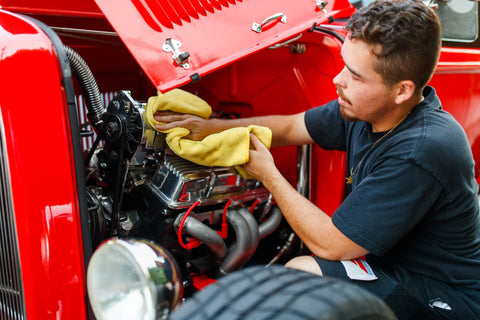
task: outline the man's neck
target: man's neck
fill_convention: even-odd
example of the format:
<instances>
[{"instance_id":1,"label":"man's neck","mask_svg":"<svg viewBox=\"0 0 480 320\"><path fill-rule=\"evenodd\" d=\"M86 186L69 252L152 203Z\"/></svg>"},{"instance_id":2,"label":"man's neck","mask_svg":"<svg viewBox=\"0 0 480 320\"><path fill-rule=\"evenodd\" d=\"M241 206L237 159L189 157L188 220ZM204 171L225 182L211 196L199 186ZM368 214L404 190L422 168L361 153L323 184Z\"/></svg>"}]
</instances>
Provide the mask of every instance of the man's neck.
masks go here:
<instances>
[{"instance_id":1,"label":"man's neck","mask_svg":"<svg viewBox=\"0 0 480 320\"><path fill-rule=\"evenodd\" d=\"M390 130L395 127L399 125L410 113L413 108L425 99L423 96L415 96L410 99L403 104L397 106L389 117L384 117L380 123L374 124L372 122L372 132L382 132Z\"/></svg>"}]
</instances>

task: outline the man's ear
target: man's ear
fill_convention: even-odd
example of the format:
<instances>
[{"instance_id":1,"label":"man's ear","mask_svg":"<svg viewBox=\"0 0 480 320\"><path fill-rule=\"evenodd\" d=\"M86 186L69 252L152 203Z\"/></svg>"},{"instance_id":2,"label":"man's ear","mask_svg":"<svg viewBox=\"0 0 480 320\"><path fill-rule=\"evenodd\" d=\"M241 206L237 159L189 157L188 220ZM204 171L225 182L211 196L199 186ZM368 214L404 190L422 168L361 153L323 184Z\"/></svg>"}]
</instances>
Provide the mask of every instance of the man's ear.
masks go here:
<instances>
[{"instance_id":1,"label":"man's ear","mask_svg":"<svg viewBox=\"0 0 480 320\"><path fill-rule=\"evenodd\" d=\"M415 85L413 81L409 80L402 80L395 86L396 88L395 103L399 105L410 99L414 95L415 89Z\"/></svg>"}]
</instances>

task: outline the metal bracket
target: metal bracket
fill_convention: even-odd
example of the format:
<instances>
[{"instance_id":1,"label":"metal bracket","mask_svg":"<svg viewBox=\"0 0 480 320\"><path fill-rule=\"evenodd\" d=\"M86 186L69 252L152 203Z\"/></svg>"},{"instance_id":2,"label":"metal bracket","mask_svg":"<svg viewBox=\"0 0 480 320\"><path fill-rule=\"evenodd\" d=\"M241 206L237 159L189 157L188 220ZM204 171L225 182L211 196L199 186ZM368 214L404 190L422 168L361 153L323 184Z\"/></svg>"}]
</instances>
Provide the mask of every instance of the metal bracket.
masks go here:
<instances>
[{"instance_id":1,"label":"metal bracket","mask_svg":"<svg viewBox=\"0 0 480 320\"><path fill-rule=\"evenodd\" d=\"M178 66L182 66L185 70L190 68L188 57L189 58L190 54L187 52L182 52L178 49L182 46L182 43L178 40L170 38L167 38L163 44L162 48L166 52L172 52L173 56L172 57L175 62Z\"/></svg>"},{"instance_id":2,"label":"metal bracket","mask_svg":"<svg viewBox=\"0 0 480 320\"><path fill-rule=\"evenodd\" d=\"M261 23L259 24L254 22L252 25L252 30L256 32L261 33L264 25L274 20L280 19L280 22L285 23L287 22L287 18L285 14L283 13L277 13L267 18Z\"/></svg>"},{"instance_id":3,"label":"metal bracket","mask_svg":"<svg viewBox=\"0 0 480 320\"><path fill-rule=\"evenodd\" d=\"M314 0L316 4L316 5L322 12L327 13L327 10L325 8L328 3L327 1L321 0Z\"/></svg>"},{"instance_id":4,"label":"metal bracket","mask_svg":"<svg viewBox=\"0 0 480 320\"><path fill-rule=\"evenodd\" d=\"M276 49L281 47L286 46L289 44L298 40L303 36L303 33L302 33L297 36L291 39L285 41L281 43L276 44L269 47L267 48L270 49Z\"/></svg>"}]
</instances>

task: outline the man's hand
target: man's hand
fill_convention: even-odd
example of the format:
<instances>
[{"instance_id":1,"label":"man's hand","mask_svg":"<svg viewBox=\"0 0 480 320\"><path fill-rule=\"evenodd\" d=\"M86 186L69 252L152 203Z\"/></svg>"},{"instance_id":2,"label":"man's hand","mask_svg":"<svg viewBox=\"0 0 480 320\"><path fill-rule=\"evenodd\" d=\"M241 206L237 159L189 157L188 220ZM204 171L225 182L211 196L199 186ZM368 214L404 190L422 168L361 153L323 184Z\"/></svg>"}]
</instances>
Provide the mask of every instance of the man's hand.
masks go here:
<instances>
[{"instance_id":1,"label":"man's hand","mask_svg":"<svg viewBox=\"0 0 480 320\"><path fill-rule=\"evenodd\" d=\"M250 134L250 140L252 145L255 149L250 149L249 154L249 162L243 166L247 173L253 176L258 180L263 182L265 178L270 177L273 171L278 171L274 163L274 159L270 152L263 144L254 134Z\"/></svg>"},{"instance_id":2,"label":"man's hand","mask_svg":"<svg viewBox=\"0 0 480 320\"><path fill-rule=\"evenodd\" d=\"M220 124L216 119L204 119L200 117L188 114L184 114L167 111L159 111L154 114L154 119L164 124L155 125L155 129L162 131L165 131L173 128L180 127L190 130L190 134L185 137L185 138L197 141L199 141L211 134L216 133L222 131Z\"/></svg>"}]
</instances>

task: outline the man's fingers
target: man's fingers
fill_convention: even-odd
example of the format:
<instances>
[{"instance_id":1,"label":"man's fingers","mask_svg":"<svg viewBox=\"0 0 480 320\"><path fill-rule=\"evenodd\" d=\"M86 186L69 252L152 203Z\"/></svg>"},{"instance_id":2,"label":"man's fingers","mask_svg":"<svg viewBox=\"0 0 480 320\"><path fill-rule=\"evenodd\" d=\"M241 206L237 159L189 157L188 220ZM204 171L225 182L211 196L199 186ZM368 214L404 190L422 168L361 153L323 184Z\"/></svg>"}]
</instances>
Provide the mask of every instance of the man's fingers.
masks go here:
<instances>
[{"instance_id":1,"label":"man's fingers","mask_svg":"<svg viewBox=\"0 0 480 320\"><path fill-rule=\"evenodd\" d=\"M155 112L155 115L160 116L173 115L177 115L182 113L180 113L167 110L160 110Z\"/></svg>"},{"instance_id":2,"label":"man's fingers","mask_svg":"<svg viewBox=\"0 0 480 320\"><path fill-rule=\"evenodd\" d=\"M157 129L162 131L167 130L178 127L185 127L190 129L190 122L195 116L183 114L177 114L173 113L169 114L160 114L156 113L154 116L154 119L161 123L154 126Z\"/></svg>"},{"instance_id":3,"label":"man's fingers","mask_svg":"<svg viewBox=\"0 0 480 320\"><path fill-rule=\"evenodd\" d=\"M250 133L250 139L251 143L255 149L255 150L259 150L261 148L266 148L256 135L255 135L252 133Z\"/></svg>"},{"instance_id":4,"label":"man's fingers","mask_svg":"<svg viewBox=\"0 0 480 320\"><path fill-rule=\"evenodd\" d=\"M166 123L173 122L182 121L184 120L189 116L185 115L172 113L170 114L161 114L157 113L154 115L154 119L160 122Z\"/></svg>"},{"instance_id":5,"label":"man's fingers","mask_svg":"<svg viewBox=\"0 0 480 320\"><path fill-rule=\"evenodd\" d=\"M171 123L158 124L154 125L154 128L158 130L163 131L168 130L173 128L178 127L174 122L169 122Z\"/></svg>"}]
</instances>

